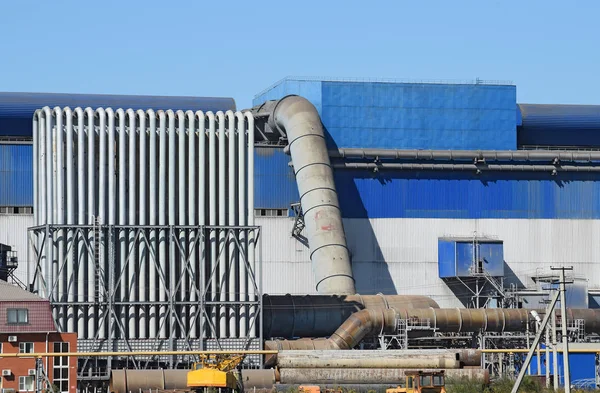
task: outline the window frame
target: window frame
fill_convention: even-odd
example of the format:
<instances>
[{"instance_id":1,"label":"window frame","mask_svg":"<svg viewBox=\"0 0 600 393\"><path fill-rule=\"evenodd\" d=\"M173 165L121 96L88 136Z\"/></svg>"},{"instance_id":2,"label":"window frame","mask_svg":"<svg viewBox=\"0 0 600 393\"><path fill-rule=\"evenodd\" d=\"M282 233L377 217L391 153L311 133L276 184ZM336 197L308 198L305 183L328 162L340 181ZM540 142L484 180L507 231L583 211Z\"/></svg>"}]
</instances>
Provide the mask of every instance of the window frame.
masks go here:
<instances>
[{"instance_id":1,"label":"window frame","mask_svg":"<svg viewBox=\"0 0 600 393\"><path fill-rule=\"evenodd\" d=\"M19 342L19 353L29 354L30 353L34 353L35 351L34 342ZM31 347L31 351L25 351L21 350L24 348L26 350L28 345L29 343Z\"/></svg>"},{"instance_id":2,"label":"window frame","mask_svg":"<svg viewBox=\"0 0 600 393\"><path fill-rule=\"evenodd\" d=\"M8 308L6 316L7 325L29 325L29 308L19 307L21 308ZM14 316L14 321L11 321L11 316Z\"/></svg>"},{"instance_id":3,"label":"window frame","mask_svg":"<svg viewBox=\"0 0 600 393\"><path fill-rule=\"evenodd\" d=\"M23 392L34 392L35 390L35 376L19 376L19 382L18 391ZM31 390L27 389L25 385L27 379L31 380L30 384L31 386Z\"/></svg>"}]
</instances>

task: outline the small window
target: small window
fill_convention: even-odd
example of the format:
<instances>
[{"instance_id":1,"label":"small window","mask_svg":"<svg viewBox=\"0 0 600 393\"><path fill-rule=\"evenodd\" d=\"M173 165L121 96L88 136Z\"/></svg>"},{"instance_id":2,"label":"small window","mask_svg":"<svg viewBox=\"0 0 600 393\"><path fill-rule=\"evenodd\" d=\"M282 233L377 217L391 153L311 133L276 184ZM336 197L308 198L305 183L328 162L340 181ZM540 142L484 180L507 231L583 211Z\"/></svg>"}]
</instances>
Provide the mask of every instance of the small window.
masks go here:
<instances>
[{"instance_id":1,"label":"small window","mask_svg":"<svg viewBox=\"0 0 600 393\"><path fill-rule=\"evenodd\" d=\"M431 380L431 376L427 375L428 376L421 376L420 385L423 386L431 386L432 384Z\"/></svg>"},{"instance_id":2,"label":"small window","mask_svg":"<svg viewBox=\"0 0 600 393\"><path fill-rule=\"evenodd\" d=\"M22 353L33 353L34 351L34 343L32 342L23 342L19 343L19 352Z\"/></svg>"},{"instance_id":3,"label":"small window","mask_svg":"<svg viewBox=\"0 0 600 393\"><path fill-rule=\"evenodd\" d=\"M32 392L36 389L34 389L34 384L35 380L34 376L20 376L19 379L19 391L25 391Z\"/></svg>"},{"instance_id":4,"label":"small window","mask_svg":"<svg viewBox=\"0 0 600 393\"><path fill-rule=\"evenodd\" d=\"M255 216L258 217L288 217L288 209L255 209Z\"/></svg>"},{"instance_id":5,"label":"small window","mask_svg":"<svg viewBox=\"0 0 600 393\"><path fill-rule=\"evenodd\" d=\"M18 309L8 309L7 312L7 323L10 324L27 324L29 323L28 318L28 309L20 308Z\"/></svg>"}]
</instances>

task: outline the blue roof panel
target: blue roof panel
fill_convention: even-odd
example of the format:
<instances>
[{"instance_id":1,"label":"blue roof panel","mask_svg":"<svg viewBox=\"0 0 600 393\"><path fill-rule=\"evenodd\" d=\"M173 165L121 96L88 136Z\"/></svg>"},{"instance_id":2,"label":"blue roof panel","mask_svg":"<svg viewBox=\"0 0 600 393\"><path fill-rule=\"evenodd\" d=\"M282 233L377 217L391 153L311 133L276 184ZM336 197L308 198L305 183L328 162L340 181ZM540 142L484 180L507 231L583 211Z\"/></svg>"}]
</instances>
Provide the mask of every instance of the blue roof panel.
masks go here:
<instances>
[{"instance_id":1,"label":"blue roof panel","mask_svg":"<svg viewBox=\"0 0 600 393\"><path fill-rule=\"evenodd\" d=\"M105 107L132 109L160 109L217 111L236 110L234 98L166 96L105 95L89 94L26 93L9 93L0 93L0 136L32 136L32 118L35 110L45 106L76 107L90 107L94 108Z\"/></svg>"}]
</instances>

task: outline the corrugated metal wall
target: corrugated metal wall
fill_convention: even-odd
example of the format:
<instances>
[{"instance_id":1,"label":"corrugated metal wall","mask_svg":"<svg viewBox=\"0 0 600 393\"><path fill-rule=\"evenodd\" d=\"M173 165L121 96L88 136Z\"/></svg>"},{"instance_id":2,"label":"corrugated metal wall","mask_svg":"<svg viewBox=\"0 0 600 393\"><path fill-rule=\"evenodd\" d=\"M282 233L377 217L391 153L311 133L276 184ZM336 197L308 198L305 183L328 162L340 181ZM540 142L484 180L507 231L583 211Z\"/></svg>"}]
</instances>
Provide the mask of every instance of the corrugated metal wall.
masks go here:
<instances>
[{"instance_id":1,"label":"corrugated metal wall","mask_svg":"<svg viewBox=\"0 0 600 393\"><path fill-rule=\"evenodd\" d=\"M299 202L299 196L294 174L293 169L287 164L291 161L290 156L283 152L283 148L265 147L255 147L255 208L280 209L289 208L291 203Z\"/></svg>"},{"instance_id":2,"label":"corrugated metal wall","mask_svg":"<svg viewBox=\"0 0 600 393\"><path fill-rule=\"evenodd\" d=\"M33 206L33 172L32 145L6 144L0 144L0 206Z\"/></svg>"},{"instance_id":3,"label":"corrugated metal wall","mask_svg":"<svg viewBox=\"0 0 600 393\"><path fill-rule=\"evenodd\" d=\"M34 263L32 255L31 260L27 261L27 249L28 245L27 236L27 228L34 225L33 215L12 215L0 214L0 243L11 246L13 251L18 251L19 266L16 271L16 275L23 283L27 283L27 263L32 267Z\"/></svg>"},{"instance_id":4,"label":"corrugated metal wall","mask_svg":"<svg viewBox=\"0 0 600 393\"><path fill-rule=\"evenodd\" d=\"M32 120L35 110L47 106L71 107L73 109L77 107L90 107L94 108L103 107L141 109L160 109L218 111L235 110L235 101L231 98L193 97L145 96L123 95L73 94L39 93L0 93L0 135L21 136L32 136Z\"/></svg>"},{"instance_id":5,"label":"corrugated metal wall","mask_svg":"<svg viewBox=\"0 0 600 393\"><path fill-rule=\"evenodd\" d=\"M253 104L258 105L266 100L277 99L289 94L299 94L311 101L318 109L327 132L328 146L366 148L457 149L515 149L517 145L516 138L516 87L508 85L481 85L357 82L337 82L287 79L255 97Z\"/></svg>"},{"instance_id":6,"label":"corrugated metal wall","mask_svg":"<svg viewBox=\"0 0 600 393\"><path fill-rule=\"evenodd\" d=\"M456 307L461 305L454 292L463 289L457 284L447 284L438 278L437 246L439 237L476 235L496 238L504 242L505 275L508 282L516 282L530 286L534 285L530 277L554 265L574 265L575 275L587 277L589 288L597 288L600 281L600 243L596 242L600 234L600 220L481 219L343 219L352 260L357 291L362 294L387 293L430 295L443 307ZM272 294L292 293L296 294L315 293L315 285L307 249L290 236L293 219L285 218L259 218L256 223L263 226L264 292Z\"/></svg>"},{"instance_id":7,"label":"corrugated metal wall","mask_svg":"<svg viewBox=\"0 0 600 393\"><path fill-rule=\"evenodd\" d=\"M513 173L477 176L463 173L403 172L381 172L373 174L366 170L360 171L335 170L336 187L343 193L340 204L344 217L352 217L391 218L395 217L420 218L567 218L600 219L600 175L562 175Z\"/></svg>"}]
</instances>

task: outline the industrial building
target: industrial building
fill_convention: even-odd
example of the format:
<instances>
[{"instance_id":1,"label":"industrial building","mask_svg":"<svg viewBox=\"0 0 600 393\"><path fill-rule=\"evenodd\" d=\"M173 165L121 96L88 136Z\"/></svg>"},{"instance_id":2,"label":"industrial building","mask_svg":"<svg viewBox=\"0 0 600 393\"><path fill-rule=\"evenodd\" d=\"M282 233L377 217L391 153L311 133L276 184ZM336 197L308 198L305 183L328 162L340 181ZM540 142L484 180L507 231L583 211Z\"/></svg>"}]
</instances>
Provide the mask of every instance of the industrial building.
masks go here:
<instances>
[{"instance_id":1,"label":"industrial building","mask_svg":"<svg viewBox=\"0 0 600 393\"><path fill-rule=\"evenodd\" d=\"M237 112L232 98L149 97L0 93L0 243L10 247L13 280L50 299L59 329L78 332L79 347L92 351L162 349L260 348L264 346L304 350L290 338L328 338L301 344L318 349L347 349L356 345L384 347L394 342L407 349L410 334L394 331L397 320L419 316L419 329L436 333L481 333L479 344L482 349L504 331L528 335L531 322L527 309L543 309L557 283L551 266L574 266L565 301L570 310L570 334L581 341L600 324L595 308L600 308L600 250L595 238L600 210L596 196L600 178L600 106L518 104L515 84L499 81L427 82L285 78L255 96L251 111ZM377 341L367 342L373 332L367 329L360 334L336 335L353 313L360 311L383 326ZM80 377L111 369L111 359L97 360ZM155 359L157 365L179 367L190 359ZM370 308L393 311L370 316ZM468 313L460 309L485 309ZM313 147L324 142L324 151Z\"/></svg>"},{"instance_id":2,"label":"industrial building","mask_svg":"<svg viewBox=\"0 0 600 393\"><path fill-rule=\"evenodd\" d=\"M63 353L77 351L77 336L73 333L59 332L54 322L49 301L22 289L0 281L0 350L2 354L23 354L53 352ZM7 357L0 358L0 369L2 373L0 383L1 388L7 393L19 391L35 391L38 378L56 386L56 393L75 393L77 383L77 358L73 356L60 356L39 358L30 356L21 358Z\"/></svg>"}]
</instances>

